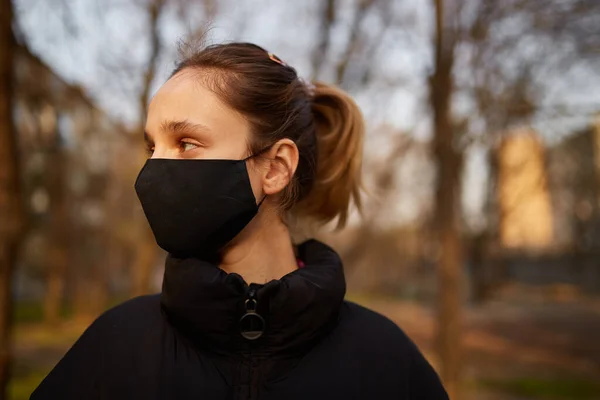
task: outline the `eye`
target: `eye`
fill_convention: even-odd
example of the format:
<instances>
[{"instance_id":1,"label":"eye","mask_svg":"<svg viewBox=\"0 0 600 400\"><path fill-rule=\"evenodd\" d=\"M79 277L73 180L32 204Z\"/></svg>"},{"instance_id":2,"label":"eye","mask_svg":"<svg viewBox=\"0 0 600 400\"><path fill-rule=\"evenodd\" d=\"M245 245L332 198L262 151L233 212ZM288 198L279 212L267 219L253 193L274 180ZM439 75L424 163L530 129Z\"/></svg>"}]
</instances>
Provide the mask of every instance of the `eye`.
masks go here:
<instances>
[{"instance_id":1,"label":"eye","mask_svg":"<svg viewBox=\"0 0 600 400\"><path fill-rule=\"evenodd\" d=\"M181 141L180 144L180 148L182 152L187 152L185 151L193 150L199 147L199 145L194 143L183 141Z\"/></svg>"},{"instance_id":2,"label":"eye","mask_svg":"<svg viewBox=\"0 0 600 400\"><path fill-rule=\"evenodd\" d=\"M154 145L149 143L146 146L146 153L148 157L152 156L154 152Z\"/></svg>"}]
</instances>

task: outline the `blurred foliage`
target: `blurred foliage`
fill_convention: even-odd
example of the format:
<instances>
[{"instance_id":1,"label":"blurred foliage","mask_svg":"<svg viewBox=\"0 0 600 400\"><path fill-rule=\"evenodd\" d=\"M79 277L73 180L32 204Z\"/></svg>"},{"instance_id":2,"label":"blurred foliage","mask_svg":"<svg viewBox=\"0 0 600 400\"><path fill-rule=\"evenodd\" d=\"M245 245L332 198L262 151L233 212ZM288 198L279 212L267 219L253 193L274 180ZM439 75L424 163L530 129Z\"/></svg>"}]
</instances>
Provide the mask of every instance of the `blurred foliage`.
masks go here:
<instances>
[{"instance_id":1,"label":"blurred foliage","mask_svg":"<svg viewBox=\"0 0 600 400\"><path fill-rule=\"evenodd\" d=\"M519 379L498 381L490 380L483 380L475 384L486 388L500 391L510 395L542 400L594 400L600 398L600 383L594 380L586 380L575 378L556 378L550 379L528 378L524 377Z\"/></svg>"},{"instance_id":2,"label":"blurred foliage","mask_svg":"<svg viewBox=\"0 0 600 400\"><path fill-rule=\"evenodd\" d=\"M44 318L44 309L41 301L18 301L14 307L14 321L16 325L22 324L43 322ZM72 305L67 302L60 307L60 315L62 319L67 319L71 317L73 312Z\"/></svg>"},{"instance_id":3,"label":"blurred foliage","mask_svg":"<svg viewBox=\"0 0 600 400\"><path fill-rule=\"evenodd\" d=\"M23 376L17 376L10 381L8 391L10 400L28 400L33 391L41 382L46 375L47 375L51 368L30 372Z\"/></svg>"}]
</instances>

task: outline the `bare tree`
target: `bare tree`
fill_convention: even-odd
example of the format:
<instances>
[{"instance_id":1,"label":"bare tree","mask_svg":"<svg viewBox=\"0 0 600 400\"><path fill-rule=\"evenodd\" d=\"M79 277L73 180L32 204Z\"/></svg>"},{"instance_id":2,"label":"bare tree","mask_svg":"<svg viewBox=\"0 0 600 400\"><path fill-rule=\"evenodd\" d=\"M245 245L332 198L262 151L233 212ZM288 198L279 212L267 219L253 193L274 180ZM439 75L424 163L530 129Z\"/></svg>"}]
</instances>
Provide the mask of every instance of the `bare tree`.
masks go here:
<instances>
[{"instance_id":1,"label":"bare tree","mask_svg":"<svg viewBox=\"0 0 600 400\"><path fill-rule=\"evenodd\" d=\"M467 146L475 140L493 147L498 135L516 125L531 123L533 116L539 117L553 108L544 104L544 96L556 81L562 79L567 69L576 64L595 63L598 59L599 38L597 26L600 3L582 0L529 2L525 0L509 0L504 2L433 0L433 8L435 13L434 68L429 82L430 92L429 102L433 120L433 152L437 170L437 178L434 220L441 249L441 258L439 264L439 320L438 343L442 365L442 376L451 393L456 393L460 367L460 306L462 298L462 283L463 255L460 226L459 193L463 154ZM473 107L465 114L452 113L453 96L456 92L472 101ZM487 257L481 253L493 234L480 236L474 243L475 258L481 260ZM479 270L474 276L482 277Z\"/></svg>"},{"instance_id":2,"label":"bare tree","mask_svg":"<svg viewBox=\"0 0 600 400\"><path fill-rule=\"evenodd\" d=\"M516 126L531 124L534 118L546 126L545 120L559 121L565 117L591 117L600 104L570 104L568 98L560 98L557 103L547 101L547 93L559 82L565 83L570 68L588 66L590 71L598 71L600 40L600 3L583 0L545 0L534 2L523 0L509 0L505 2L470 1L467 16L462 18L459 36L461 46L469 51L462 52L461 69L468 72L457 74L456 91L472 99L474 105L467 118L468 137L461 138L464 145L477 140L489 149L489 175L486 192L485 217L485 232L476 233L478 238L471 247L474 259L479 259L480 263L474 263L473 277L474 293L484 294L483 299L496 287L502 284L504 262L499 248L498 225L496 148L502 136ZM553 134L547 131L545 137Z\"/></svg>"},{"instance_id":3,"label":"bare tree","mask_svg":"<svg viewBox=\"0 0 600 400\"><path fill-rule=\"evenodd\" d=\"M60 321L60 312L65 290L68 267L68 253L70 234L70 224L68 209L68 201L69 195L66 184L68 155L63 150L57 133L55 133L53 146L49 150L50 166L48 184L50 200L50 235L48 239L50 243L48 251L47 287L44 302L44 317L46 324L55 325Z\"/></svg>"},{"instance_id":4,"label":"bare tree","mask_svg":"<svg viewBox=\"0 0 600 400\"><path fill-rule=\"evenodd\" d=\"M11 354L11 311L12 307L11 294L12 275L16 261L17 250L23 228L23 217L20 199L19 172L17 149L12 110L13 102L13 59L15 43L12 28L13 8L11 0L1 0L0 5L0 222L0 287L0 398L6 398L6 388L9 377L9 373Z\"/></svg>"},{"instance_id":5,"label":"bare tree","mask_svg":"<svg viewBox=\"0 0 600 400\"><path fill-rule=\"evenodd\" d=\"M157 64L161 50L161 45L159 23L159 19L164 8L165 4L164 0L152 0L148 5L148 30L150 41L150 54L143 73L143 81L142 90L139 96L140 126L138 130L138 134L141 139L139 132L143 132L143 127L146 117L146 110L150 97L151 86L154 81L156 76ZM158 249L152 233L143 217L138 218L139 237L137 239L134 264L132 266L132 296L136 296L146 294L149 290L149 284L151 272L158 255ZM144 144L140 143L139 148L140 161L144 160L146 156Z\"/></svg>"},{"instance_id":6,"label":"bare tree","mask_svg":"<svg viewBox=\"0 0 600 400\"><path fill-rule=\"evenodd\" d=\"M455 57L456 33L455 25L456 9L448 5L442 0L434 0L435 20L434 49L434 69L429 81L430 105L433 116L433 153L437 171L434 214L441 254L438 267L438 324L437 345L441 361L441 376L451 398L458 398L458 388L460 372L461 344L461 319L462 281L462 248L459 229L460 201L459 194L462 158L456 147L456 137L450 108L453 90L453 70Z\"/></svg>"},{"instance_id":7,"label":"bare tree","mask_svg":"<svg viewBox=\"0 0 600 400\"><path fill-rule=\"evenodd\" d=\"M349 31L350 35L346 46L341 57L336 64L335 82L339 85L343 84L347 68L353 56L360 46L361 42L361 27L364 19L370 10L376 2L376 0L359 0Z\"/></svg>"},{"instance_id":8,"label":"bare tree","mask_svg":"<svg viewBox=\"0 0 600 400\"><path fill-rule=\"evenodd\" d=\"M322 7L319 18L319 24L318 43L315 50L312 55L312 78L315 79L318 77L326 56L328 52L330 43L331 29L335 21L336 15L336 5L335 0L328 0L321 3L321 7Z\"/></svg>"}]
</instances>

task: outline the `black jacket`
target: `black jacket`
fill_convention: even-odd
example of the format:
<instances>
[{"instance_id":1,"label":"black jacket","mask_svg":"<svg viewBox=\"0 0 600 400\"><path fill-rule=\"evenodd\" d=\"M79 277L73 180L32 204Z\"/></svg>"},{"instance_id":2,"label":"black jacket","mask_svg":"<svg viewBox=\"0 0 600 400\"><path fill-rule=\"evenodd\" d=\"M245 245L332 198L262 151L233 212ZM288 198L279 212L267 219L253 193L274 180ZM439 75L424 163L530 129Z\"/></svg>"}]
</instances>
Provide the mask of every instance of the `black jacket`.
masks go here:
<instances>
[{"instance_id":1,"label":"black jacket","mask_svg":"<svg viewBox=\"0 0 600 400\"><path fill-rule=\"evenodd\" d=\"M314 240L300 245L299 254L306 266L264 285L247 285L239 275L226 273L214 265L195 259L179 259L167 257L162 294L133 299L106 312L93 323L34 392L30 399L111 399L200 399L204 400L245 399L285 400L356 399L448 399L435 372L408 337L390 320L361 306L344 301L345 283L341 261L332 249Z\"/></svg>"}]
</instances>

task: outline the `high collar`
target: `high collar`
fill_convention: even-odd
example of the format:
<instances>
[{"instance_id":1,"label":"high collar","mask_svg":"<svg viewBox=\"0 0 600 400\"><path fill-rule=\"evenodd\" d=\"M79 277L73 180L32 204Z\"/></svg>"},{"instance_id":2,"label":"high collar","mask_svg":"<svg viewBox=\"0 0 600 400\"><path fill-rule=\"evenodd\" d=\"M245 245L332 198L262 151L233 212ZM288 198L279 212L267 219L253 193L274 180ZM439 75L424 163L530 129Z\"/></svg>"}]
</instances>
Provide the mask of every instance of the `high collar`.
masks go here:
<instances>
[{"instance_id":1,"label":"high collar","mask_svg":"<svg viewBox=\"0 0 600 400\"><path fill-rule=\"evenodd\" d=\"M247 284L239 274L227 273L214 264L194 258L177 258L167 255L161 300L161 304L171 322L197 344L218 352L236 352L250 349L265 353L280 353L302 351L323 336L335 323L346 289L342 263L334 250L315 240L310 240L298 246L298 253L305 266L294 271L277 280L273 280L265 284ZM243 337L240 331L240 320L247 311L247 301L250 292L255 292L256 312L266 321L262 336L255 340L249 340Z\"/></svg>"}]
</instances>

